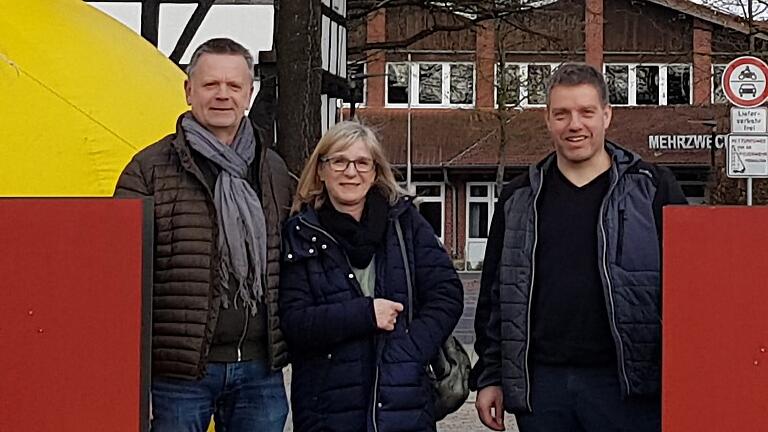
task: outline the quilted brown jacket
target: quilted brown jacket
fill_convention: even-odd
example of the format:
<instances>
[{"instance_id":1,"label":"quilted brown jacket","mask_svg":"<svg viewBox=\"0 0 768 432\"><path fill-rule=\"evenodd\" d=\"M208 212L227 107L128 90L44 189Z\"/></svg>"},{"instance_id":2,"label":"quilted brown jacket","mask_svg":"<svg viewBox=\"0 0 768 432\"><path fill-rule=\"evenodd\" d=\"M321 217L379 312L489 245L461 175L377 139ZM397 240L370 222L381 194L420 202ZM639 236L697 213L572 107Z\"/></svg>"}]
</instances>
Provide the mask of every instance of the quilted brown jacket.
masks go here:
<instances>
[{"instance_id":1,"label":"quilted brown jacket","mask_svg":"<svg viewBox=\"0 0 768 432\"><path fill-rule=\"evenodd\" d=\"M152 324L152 374L185 378L200 378L203 374L220 310L219 257L217 245L218 230L212 191L191 152L180 125L180 116L175 132L135 155L121 174L114 193L114 197L151 197L154 201L154 270ZM249 169L248 180L260 195L267 228L267 258L265 299L268 357L271 367L276 370L287 364L286 344L279 328L277 308L280 266L281 227L289 212L295 183L284 162L276 152L261 145L258 167L255 162ZM256 129L261 142L267 142L262 132Z\"/></svg>"}]
</instances>

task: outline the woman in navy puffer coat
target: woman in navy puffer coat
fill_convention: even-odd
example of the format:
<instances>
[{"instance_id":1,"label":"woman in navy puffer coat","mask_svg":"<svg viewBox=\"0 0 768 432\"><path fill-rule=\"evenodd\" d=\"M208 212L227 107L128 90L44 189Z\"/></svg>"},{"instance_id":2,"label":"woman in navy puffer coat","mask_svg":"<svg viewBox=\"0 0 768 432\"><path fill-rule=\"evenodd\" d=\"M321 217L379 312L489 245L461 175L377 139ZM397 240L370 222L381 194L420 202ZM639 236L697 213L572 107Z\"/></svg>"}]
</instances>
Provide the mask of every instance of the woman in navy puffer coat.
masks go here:
<instances>
[{"instance_id":1,"label":"woman in navy puffer coat","mask_svg":"<svg viewBox=\"0 0 768 432\"><path fill-rule=\"evenodd\" d=\"M425 367L455 327L463 308L462 286L450 260L429 225L405 195L401 194L375 135L367 127L355 122L340 122L326 133L310 158L299 182L293 215L285 226L279 305L281 324L293 363L291 398L294 428L297 432L312 431L435 431L433 391ZM414 282L413 321L407 322L409 304L404 263L395 225L401 226L411 273Z\"/></svg>"}]
</instances>

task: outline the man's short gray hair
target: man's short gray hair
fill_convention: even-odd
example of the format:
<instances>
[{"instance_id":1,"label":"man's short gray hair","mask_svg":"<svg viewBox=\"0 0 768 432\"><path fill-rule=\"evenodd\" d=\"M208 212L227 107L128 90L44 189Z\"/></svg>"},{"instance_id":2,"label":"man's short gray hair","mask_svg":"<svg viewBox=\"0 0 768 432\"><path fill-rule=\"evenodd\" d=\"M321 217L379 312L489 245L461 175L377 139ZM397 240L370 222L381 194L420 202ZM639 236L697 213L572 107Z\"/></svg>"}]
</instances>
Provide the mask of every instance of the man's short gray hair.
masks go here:
<instances>
[{"instance_id":1,"label":"man's short gray hair","mask_svg":"<svg viewBox=\"0 0 768 432\"><path fill-rule=\"evenodd\" d=\"M605 106L609 103L607 86L603 74L592 66L584 63L565 63L558 67L548 82L547 91L547 106L549 106L551 93L554 88L558 86L574 86L586 84L593 86L596 90L603 106Z\"/></svg>"},{"instance_id":2,"label":"man's short gray hair","mask_svg":"<svg viewBox=\"0 0 768 432\"><path fill-rule=\"evenodd\" d=\"M254 62L253 57L249 51L242 45L229 38L212 38L200 45L193 53L189 64L186 70L187 77L190 77L198 63L200 58L204 54L233 55L239 55L243 57L246 62L252 78L254 77Z\"/></svg>"}]
</instances>

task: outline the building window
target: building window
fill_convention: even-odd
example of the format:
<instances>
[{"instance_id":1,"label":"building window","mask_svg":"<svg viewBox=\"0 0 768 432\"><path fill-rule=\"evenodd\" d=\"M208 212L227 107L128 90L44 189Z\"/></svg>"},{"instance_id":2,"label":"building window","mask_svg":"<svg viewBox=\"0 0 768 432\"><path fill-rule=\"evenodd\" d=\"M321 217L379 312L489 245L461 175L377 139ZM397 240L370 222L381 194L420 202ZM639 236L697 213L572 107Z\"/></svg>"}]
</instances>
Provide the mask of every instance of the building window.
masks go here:
<instances>
[{"instance_id":1,"label":"building window","mask_svg":"<svg viewBox=\"0 0 768 432\"><path fill-rule=\"evenodd\" d=\"M686 198L689 204L706 204L708 199L707 186L710 176L708 167L671 167L672 171Z\"/></svg>"},{"instance_id":2,"label":"building window","mask_svg":"<svg viewBox=\"0 0 768 432\"><path fill-rule=\"evenodd\" d=\"M609 94L609 102L614 105L687 105L691 103L692 86L691 73L691 66L686 64L655 65L641 64L607 64L603 67Z\"/></svg>"},{"instance_id":3,"label":"building window","mask_svg":"<svg viewBox=\"0 0 768 432\"><path fill-rule=\"evenodd\" d=\"M470 106L474 105L474 86L475 76L474 65L470 63L447 63L425 62L421 63L412 63L409 71L408 63L388 63L387 105L401 107L409 103L408 88L413 89L410 102L413 107L441 107Z\"/></svg>"},{"instance_id":4,"label":"building window","mask_svg":"<svg viewBox=\"0 0 768 432\"><path fill-rule=\"evenodd\" d=\"M547 84L552 71L552 65L528 65L527 83L527 105L546 105L546 98Z\"/></svg>"},{"instance_id":5,"label":"building window","mask_svg":"<svg viewBox=\"0 0 768 432\"><path fill-rule=\"evenodd\" d=\"M496 76L496 103L497 105L502 98L507 106L516 106L520 104L520 85L521 69L525 65L513 64L504 64L504 75L502 80L499 73L501 65L497 65Z\"/></svg>"},{"instance_id":6,"label":"building window","mask_svg":"<svg viewBox=\"0 0 768 432\"><path fill-rule=\"evenodd\" d=\"M409 68L407 63L391 63L387 65L387 93L386 98L388 104L408 104L409 75Z\"/></svg>"},{"instance_id":7,"label":"building window","mask_svg":"<svg viewBox=\"0 0 768 432\"><path fill-rule=\"evenodd\" d=\"M490 215L492 211L488 198L489 190L492 185L486 184L468 184L468 202L469 214L467 219L468 223L468 238L487 238L490 224Z\"/></svg>"},{"instance_id":8,"label":"building window","mask_svg":"<svg viewBox=\"0 0 768 432\"><path fill-rule=\"evenodd\" d=\"M437 236L443 241L444 237L444 205L445 189L443 183L414 183L417 198L416 200L419 211L424 218L429 222Z\"/></svg>"},{"instance_id":9,"label":"building window","mask_svg":"<svg viewBox=\"0 0 768 432\"><path fill-rule=\"evenodd\" d=\"M344 100L344 106L348 107L351 103L355 103L357 107L365 105L366 97L366 82L365 75L366 67L365 63L359 63L353 62L348 64L348 77L350 84L350 91L349 98Z\"/></svg>"},{"instance_id":10,"label":"building window","mask_svg":"<svg viewBox=\"0 0 768 432\"><path fill-rule=\"evenodd\" d=\"M683 105L690 104L691 98L691 70L689 66L685 65L670 65L667 69L667 105Z\"/></svg>"},{"instance_id":11,"label":"building window","mask_svg":"<svg viewBox=\"0 0 768 432\"><path fill-rule=\"evenodd\" d=\"M470 64L456 64L450 66L450 104L457 105L472 105L474 101L474 66Z\"/></svg>"},{"instance_id":12,"label":"building window","mask_svg":"<svg viewBox=\"0 0 768 432\"><path fill-rule=\"evenodd\" d=\"M609 102L613 105L627 105L629 102L629 65L606 65L605 70L605 77L609 95Z\"/></svg>"},{"instance_id":13,"label":"building window","mask_svg":"<svg viewBox=\"0 0 768 432\"><path fill-rule=\"evenodd\" d=\"M635 92L637 105L660 105L659 82L659 66L642 65L644 66L635 66L636 82L636 87Z\"/></svg>"},{"instance_id":14,"label":"building window","mask_svg":"<svg viewBox=\"0 0 768 432\"><path fill-rule=\"evenodd\" d=\"M418 64L419 73L418 82L418 104L441 104L443 95L443 78L442 80L443 71L442 64Z\"/></svg>"},{"instance_id":15,"label":"building window","mask_svg":"<svg viewBox=\"0 0 768 432\"><path fill-rule=\"evenodd\" d=\"M466 270L481 270L491 221L493 216L494 206L498 198L497 190L495 183L487 182L469 182L466 187L467 201L466 229L467 241L465 259L466 259Z\"/></svg>"},{"instance_id":16,"label":"building window","mask_svg":"<svg viewBox=\"0 0 768 432\"><path fill-rule=\"evenodd\" d=\"M542 106L546 104L546 92L549 79L553 71L557 68L558 64L539 64L505 63L504 68L505 72L504 79L504 83L501 82L499 73L500 65L497 65L496 78L496 103L498 103L500 96L504 94L507 106L515 106L519 105L530 106Z\"/></svg>"},{"instance_id":17,"label":"building window","mask_svg":"<svg viewBox=\"0 0 768 432\"><path fill-rule=\"evenodd\" d=\"M723 90L722 83L722 77L726 67L726 65L719 64L721 65L712 65L712 104L727 104L728 102Z\"/></svg>"}]
</instances>

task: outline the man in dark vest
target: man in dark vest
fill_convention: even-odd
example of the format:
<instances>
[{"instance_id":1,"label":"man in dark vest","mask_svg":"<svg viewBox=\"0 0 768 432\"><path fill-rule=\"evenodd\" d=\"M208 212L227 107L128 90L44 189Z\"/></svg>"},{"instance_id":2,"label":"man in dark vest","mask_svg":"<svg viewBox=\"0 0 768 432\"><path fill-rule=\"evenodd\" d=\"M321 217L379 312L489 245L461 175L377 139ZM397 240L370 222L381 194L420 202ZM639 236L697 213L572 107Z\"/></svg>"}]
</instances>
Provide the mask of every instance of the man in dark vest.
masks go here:
<instances>
[{"instance_id":1,"label":"man in dark vest","mask_svg":"<svg viewBox=\"0 0 768 432\"><path fill-rule=\"evenodd\" d=\"M253 90L253 57L243 46L229 39L212 39L199 46L191 58L184 87L190 110L179 117L175 132L138 153L122 172L115 191L115 197L151 197L154 201L155 230L152 323L152 432L206 431L213 415L218 430L237 431L282 431L288 411L281 369L288 357L277 318L277 299L281 226L289 211L295 185L282 159L269 148L271 137L254 126L245 115Z\"/></svg>"},{"instance_id":2,"label":"man in dark vest","mask_svg":"<svg viewBox=\"0 0 768 432\"><path fill-rule=\"evenodd\" d=\"M660 284L661 214L663 205L687 203L670 170L642 161L638 155L604 139L613 116L603 75L586 64L564 64L553 74L548 88L546 121L554 146L554 152L504 187L494 212L486 251L475 324L478 361L472 372L471 383L478 391L476 406L481 421L492 430L504 430L504 411L516 414L520 432L611 431L660 432L661 288Z\"/></svg>"}]
</instances>

